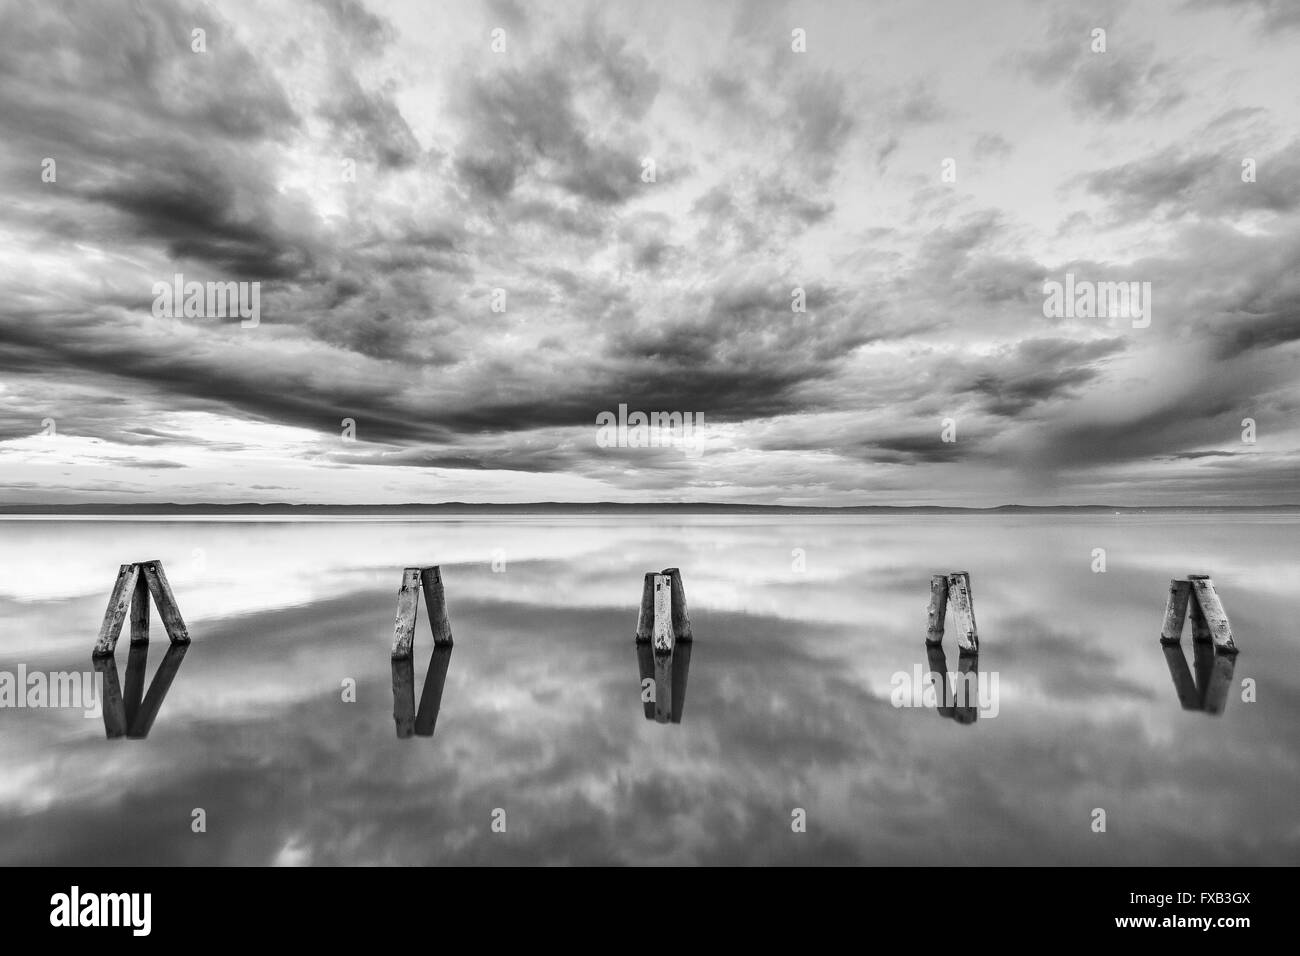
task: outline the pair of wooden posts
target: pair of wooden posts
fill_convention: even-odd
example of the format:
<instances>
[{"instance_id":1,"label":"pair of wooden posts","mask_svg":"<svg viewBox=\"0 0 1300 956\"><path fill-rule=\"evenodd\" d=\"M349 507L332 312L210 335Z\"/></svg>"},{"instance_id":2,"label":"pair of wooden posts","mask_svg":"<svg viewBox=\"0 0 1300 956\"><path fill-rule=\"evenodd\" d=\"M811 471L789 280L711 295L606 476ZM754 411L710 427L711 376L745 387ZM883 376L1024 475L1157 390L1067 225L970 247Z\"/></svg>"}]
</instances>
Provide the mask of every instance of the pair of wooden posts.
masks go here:
<instances>
[{"instance_id":1,"label":"pair of wooden posts","mask_svg":"<svg viewBox=\"0 0 1300 956\"><path fill-rule=\"evenodd\" d=\"M434 734L453 644L440 568L435 566L405 568L399 592L394 637L391 654L396 735L400 738L408 738L412 735L430 737ZM421 590L425 598L426 611L434 643L434 648L417 711L415 706L413 648Z\"/></svg>"},{"instance_id":2,"label":"pair of wooden posts","mask_svg":"<svg viewBox=\"0 0 1300 956\"><path fill-rule=\"evenodd\" d=\"M108 604L92 656L95 671L103 675L103 719L107 738L143 738L147 736L190 644L189 635L160 561L154 560L121 565ZM149 601L153 599L171 644L146 692L144 688L144 676L149 638ZM130 652L128 658L125 698L121 688L113 655L129 610L130 618Z\"/></svg>"},{"instance_id":3,"label":"pair of wooden posts","mask_svg":"<svg viewBox=\"0 0 1300 956\"><path fill-rule=\"evenodd\" d=\"M149 601L151 596L156 605L168 636L173 645L186 645L190 643L189 635L160 561L151 561L121 565L111 594L106 612L93 652L95 658L112 657L129 609L130 615L130 643L134 645L149 643Z\"/></svg>"},{"instance_id":4,"label":"pair of wooden posts","mask_svg":"<svg viewBox=\"0 0 1300 956\"><path fill-rule=\"evenodd\" d=\"M1196 574L1183 579L1171 580L1165 617L1160 640L1167 647L1179 644L1190 611L1194 642L1203 643L1213 642L1216 653L1236 654L1238 650L1233 639L1229 622L1210 575Z\"/></svg>"},{"instance_id":5,"label":"pair of wooden posts","mask_svg":"<svg viewBox=\"0 0 1300 956\"><path fill-rule=\"evenodd\" d=\"M646 717L661 723L681 723L693 638L680 571L675 567L658 572L646 572L644 579L635 637Z\"/></svg>"},{"instance_id":6,"label":"pair of wooden posts","mask_svg":"<svg viewBox=\"0 0 1300 956\"><path fill-rule=\"evenodd\" d=\"M944 574L933 575L931 579L931 596L928 608L928 624L926 642L930 645L941 645L944 635L947 610L951 601L957 633L957 643L961 654L977 654L979 650L979 639L974 615L969 573L965 571L955 571Z\"/></svg>"}]
</instances>

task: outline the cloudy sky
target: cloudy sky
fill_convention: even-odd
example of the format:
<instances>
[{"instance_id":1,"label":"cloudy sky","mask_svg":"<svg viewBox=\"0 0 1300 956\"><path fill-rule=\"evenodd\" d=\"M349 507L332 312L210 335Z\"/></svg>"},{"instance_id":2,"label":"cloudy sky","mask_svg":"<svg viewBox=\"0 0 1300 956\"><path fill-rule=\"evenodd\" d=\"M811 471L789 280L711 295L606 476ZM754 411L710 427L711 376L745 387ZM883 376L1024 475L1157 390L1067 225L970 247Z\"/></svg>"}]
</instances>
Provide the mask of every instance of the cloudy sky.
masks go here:
<instances>
[{"instance_id":1,"label":"cloudy sky","mask_svg":"<svg viewBox=\"0 0 1300 956\"><path fill-rule=\"evenodd\" d=\"M1151 4L994 2L548 4L423 2L0 3L0 502L271 501L304 502L696 500L801 504L1239 504L1300 502L1300 65L1300 6L1281 0L1180 0ZM620 406L704 416L702 450L600 446L595 418ZM1044 317L1044 281L1150 282L1150 326L1123 317ZM260 282L260 319L155 316L155 282Z\"/></svg>"}]
</instances>

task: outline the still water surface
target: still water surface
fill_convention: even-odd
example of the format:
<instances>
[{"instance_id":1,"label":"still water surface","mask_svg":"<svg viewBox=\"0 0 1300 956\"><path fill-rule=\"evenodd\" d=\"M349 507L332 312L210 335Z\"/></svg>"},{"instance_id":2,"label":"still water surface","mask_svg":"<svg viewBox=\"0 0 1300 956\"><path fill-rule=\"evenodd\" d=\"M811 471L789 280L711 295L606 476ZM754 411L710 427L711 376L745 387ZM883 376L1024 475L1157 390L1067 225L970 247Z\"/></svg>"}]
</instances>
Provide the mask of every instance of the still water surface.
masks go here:
<instances>
[{"instance_id":1,"label":"still water surface","mask_svg":"<svg viewBox=\"0 0 1300 956\"><path fill-rule=\"evenodd\" d=\"M115 665L127 695L136 734L107 740L104 718L72 709L0 709L0 864L544 864L559 863L1022 864L1300 864L1300 668L1296 661L1300 523L1294 516L938 516L892 517L539 517L289 521L0 520L0 671L90 671L90 653L119 563L161 558L194 641L138 705L168 646L155 612L145 672L124 631ZM968 569L982 645L976 668L986 695L967 706L894 707L919 674L962 669L950 624L944 661L927 654L924 639L931 573ZM389 648L403 566L440 564L455 646L435 659L422 607L415 648L416 735L398 739ZM642 702L643 658L632 641L644 571L681 568L695 642L666 669L674 686L668 706ZM1189 633L1175 656L1157 642L1170 577L1211 572L1242 651L1234 662L1195 659ZM1222 714L1199 710L1212 681ZM1093 573L1095 548L1105 549L1106 573ZM204 810L207 832L192 832L194 809ZM806 833L792 829L795 809L806 812ZM1106 832L1093 832L1096 808L1105 811Z\"/></svg>"}]
</instances>

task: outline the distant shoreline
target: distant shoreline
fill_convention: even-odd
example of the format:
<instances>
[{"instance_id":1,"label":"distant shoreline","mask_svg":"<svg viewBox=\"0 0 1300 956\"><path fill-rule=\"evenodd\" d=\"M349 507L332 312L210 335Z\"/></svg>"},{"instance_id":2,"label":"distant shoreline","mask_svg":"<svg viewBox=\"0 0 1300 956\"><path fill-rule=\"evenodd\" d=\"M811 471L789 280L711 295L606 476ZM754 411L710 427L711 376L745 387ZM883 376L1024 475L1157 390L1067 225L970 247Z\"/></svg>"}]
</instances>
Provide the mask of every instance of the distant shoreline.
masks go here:
<instances>
[{"instance_id":1,"label":"distant shoreline","mask_svg":"<svg viewBox=\"0 0 1300 956\"><path fill-rule=\"evenodd\" d=\"M1201 514L1300 513L1300 505L1204 506L1160 506L1076 505L1049 506L1007 505L985 508L937 506L804 506L710 503L572 503L548 502L497 504L452 502L432 504L365 505L273 504L188 504L166 503L148 504L0 505L0 516L61 517L192 517L203 516L394 517L430 515L539 515L662 514L846 515L855 514L900 515L949 514L960 515L1073 514Z\"/></svg>"}]
</instances>

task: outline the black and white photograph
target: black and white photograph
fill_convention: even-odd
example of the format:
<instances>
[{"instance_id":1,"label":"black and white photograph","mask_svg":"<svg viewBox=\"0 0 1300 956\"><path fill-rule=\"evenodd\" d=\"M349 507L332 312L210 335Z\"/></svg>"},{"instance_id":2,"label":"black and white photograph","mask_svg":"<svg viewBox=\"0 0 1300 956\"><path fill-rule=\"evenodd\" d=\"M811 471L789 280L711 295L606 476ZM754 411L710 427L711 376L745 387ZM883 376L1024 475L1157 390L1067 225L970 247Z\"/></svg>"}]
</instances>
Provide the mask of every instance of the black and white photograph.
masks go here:
<instances>
[{"instance_id":1,"label":"black and white photograph","mask_svg":"<svg viewBox=\"0 0 1300 956\"><path fill-rule=\"evenodd\" d=\"M43 887L18 923L125 939L160 934L169 885L304 888L282 868L336 872L337 887L402 885L410 868L867 869L900 886L1011 880L1061 887L1057 929L1085 920L1114 938L1165 927L1231 944L1258 927L1256 874L1300 864L1300 4L1291 0L608 0L0 0L0 868L6 882Z\"/></svg>"}]
</instances>

